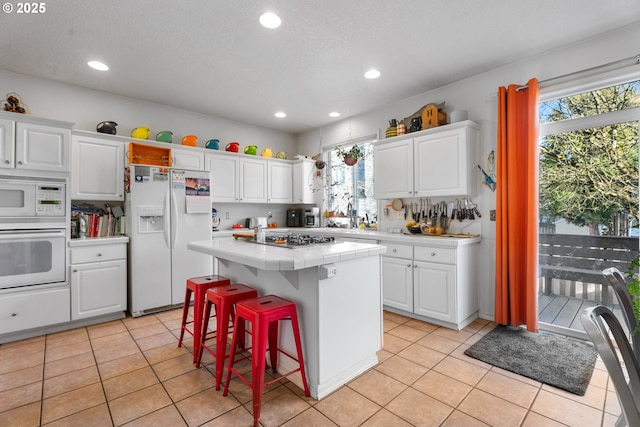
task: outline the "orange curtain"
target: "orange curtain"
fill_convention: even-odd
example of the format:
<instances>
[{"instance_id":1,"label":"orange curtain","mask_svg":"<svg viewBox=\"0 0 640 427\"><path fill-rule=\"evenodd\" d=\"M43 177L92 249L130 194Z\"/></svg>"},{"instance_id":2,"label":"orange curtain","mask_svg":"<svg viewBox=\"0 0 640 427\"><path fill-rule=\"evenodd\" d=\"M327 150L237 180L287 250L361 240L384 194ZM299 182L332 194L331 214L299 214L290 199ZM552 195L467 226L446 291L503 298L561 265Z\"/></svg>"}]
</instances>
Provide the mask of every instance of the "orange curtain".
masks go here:
<instances>
[{"instance_id":1,"label":"orange curtain","mask_svg":"<svg viewBox=\"0 0 640 427\"><path fill-rule=\"evenodd\" d=\"M496 205L496 278L495 301L495 322L499 324L518 326L525 324L528 331L538 332L537 301L538 233L538 100L539 96L538 81L534 78L529 81L526 88L518 89L518 85L498 88L498 125Z\"/></svg>"}]
</instances>

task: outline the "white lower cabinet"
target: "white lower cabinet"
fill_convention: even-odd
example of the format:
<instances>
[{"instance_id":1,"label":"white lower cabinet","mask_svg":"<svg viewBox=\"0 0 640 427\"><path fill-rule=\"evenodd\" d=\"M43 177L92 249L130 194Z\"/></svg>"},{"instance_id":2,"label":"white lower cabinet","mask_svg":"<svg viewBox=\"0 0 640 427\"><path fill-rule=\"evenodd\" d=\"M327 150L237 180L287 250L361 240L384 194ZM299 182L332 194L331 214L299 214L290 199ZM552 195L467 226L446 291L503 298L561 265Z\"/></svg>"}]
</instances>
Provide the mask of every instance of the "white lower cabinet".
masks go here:
<instances>
[{"instance_id":1,"label":"white lower cabinet","mask_svg":"<svg viewBox=\"0 0 640 427\"><path fill-rule=\"evenodd\" d=\"M68 286L38 290L27 290L4 294L0 296L0 335L10 333L68 322L70 318L70 291Z\"/></svg>"},{"instance_id":2,"label":"white lower cabinet","mask_svg":"<svg viewBox=\"0 0 640 427\"><path fill-rule=\"evenodd\" d=\"M452 265L429 263L418 261L414 261L414 279L413 298L414 302L413 313L431 318L453 323L456 323L456 268Z\"/></svg>"},{"instance_id":3,"label":"white lower cabinet","mask_svg":"<svg viewBox=\"0 0 640 427\"><path fill-rule=\"evenodd\" d=\"M381 263L383 290L383 305L410 312L413 312L413 246L400 244L380 242L388 248L381 259Z\"/></svg>"},{"instance_id":4,"label":"white lower cabinet","mask_svg":"<svg viewBox=\"0 0 640 427\"><path fill-rule=\"evenodd\" d=\"M108 243L89 246L71 248L71 320L83 319L116 312L127 311L127 276L126 243Z\"/></svg>"},{"instance_id":5,"label":"white lower cabinet","mask_svg":"<svg viewBox=\"0 0 640 427\"><path fill-rule=\"evenodd\" d=\"M410 245L380 242L388 248L382 259L383 299L384 306L396 312L443 326L459 330L471 323L477 316L477 288L475 282L475 258L473 253L478 245L474 244L446 248L433 246Z\"/></svg>"}]
</instances>

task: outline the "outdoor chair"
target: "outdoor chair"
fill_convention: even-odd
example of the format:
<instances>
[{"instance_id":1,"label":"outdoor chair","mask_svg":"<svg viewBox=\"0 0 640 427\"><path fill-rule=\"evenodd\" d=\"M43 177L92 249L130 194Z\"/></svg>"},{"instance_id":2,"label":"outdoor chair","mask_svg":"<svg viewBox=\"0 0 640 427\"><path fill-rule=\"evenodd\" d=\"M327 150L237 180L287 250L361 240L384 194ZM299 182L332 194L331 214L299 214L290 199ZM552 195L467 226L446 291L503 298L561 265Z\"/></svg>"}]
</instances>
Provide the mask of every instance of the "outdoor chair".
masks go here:
<instances>
[{"instance_id":1,"label":"outdoor chair","mask_svg":"<svg viewBox=\"0 0 640 427\"><path fill-rule=\"evenodd\" d=\"M619 301L620 307L629 332L629 338L631 342L631 347L636 358L640 363L640 334L637 333L638 323L634 314L632 298L628 291L626 281L622 273L615 267L604 269L603 274L608 280Z\"/></svg>"},{"instance_id":2,"label":"outdoor chair","mask_svg":"<svg viewBox=\"0 0 640 427\"><path fill-rule=\"evenodd\" d=\"M585 330L595 345L598 352L606 367L615 388L622 410L622 416L616 423L617 427L621 426L624 420L628 426L640 426L640 368L624 330L611 310L604 306L595 306L584 311L581 315L581 320ZM616 351L618 350L622 358L622 365ZM628 383L625 377L625 370L629 379ZM615 341L611 341L611 335Z\"/></svg>"}]
</instances>

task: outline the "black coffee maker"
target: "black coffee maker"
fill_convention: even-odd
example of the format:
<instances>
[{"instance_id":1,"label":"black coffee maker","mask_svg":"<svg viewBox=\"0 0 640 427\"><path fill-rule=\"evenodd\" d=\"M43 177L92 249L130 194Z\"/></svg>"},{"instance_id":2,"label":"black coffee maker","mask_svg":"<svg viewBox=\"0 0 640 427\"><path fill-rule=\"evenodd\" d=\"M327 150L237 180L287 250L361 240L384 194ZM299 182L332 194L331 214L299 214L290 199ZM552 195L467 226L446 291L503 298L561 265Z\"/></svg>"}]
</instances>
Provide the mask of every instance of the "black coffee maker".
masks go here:
<instances>
[{"instance_id":1,"label":"black coffee maker","mask_svg":"<svg viewBox=\"0 0 640 427\"><path fill-rule=\"evenodd\" d=\"M302 220L304 214L304 210L299 208L287 208L286 221L286 227L303 227Z\"/></svg>"}]
</instances>

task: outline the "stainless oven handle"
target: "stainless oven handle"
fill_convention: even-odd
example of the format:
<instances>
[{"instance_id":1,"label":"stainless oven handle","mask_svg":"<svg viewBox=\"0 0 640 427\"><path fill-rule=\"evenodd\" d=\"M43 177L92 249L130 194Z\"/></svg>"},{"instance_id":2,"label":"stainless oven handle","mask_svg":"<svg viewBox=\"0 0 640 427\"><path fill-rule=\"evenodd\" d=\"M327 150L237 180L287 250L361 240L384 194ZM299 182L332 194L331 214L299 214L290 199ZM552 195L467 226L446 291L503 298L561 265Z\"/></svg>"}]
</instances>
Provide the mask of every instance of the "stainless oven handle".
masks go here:
<instances>
[{"instance_id":1,"label":"stainless oven handle","mask_svg":"<svg viewBox=\"0 0 640 427\"><path fill-rule=\"evenodd\" d=\"M33 238L43 238L55 236L65 237L65 230L58 229L46 230L40 230L0 230L0 239L6 239L19 237L22 238L26 237Z\"/></svg>"}]
</instances>

